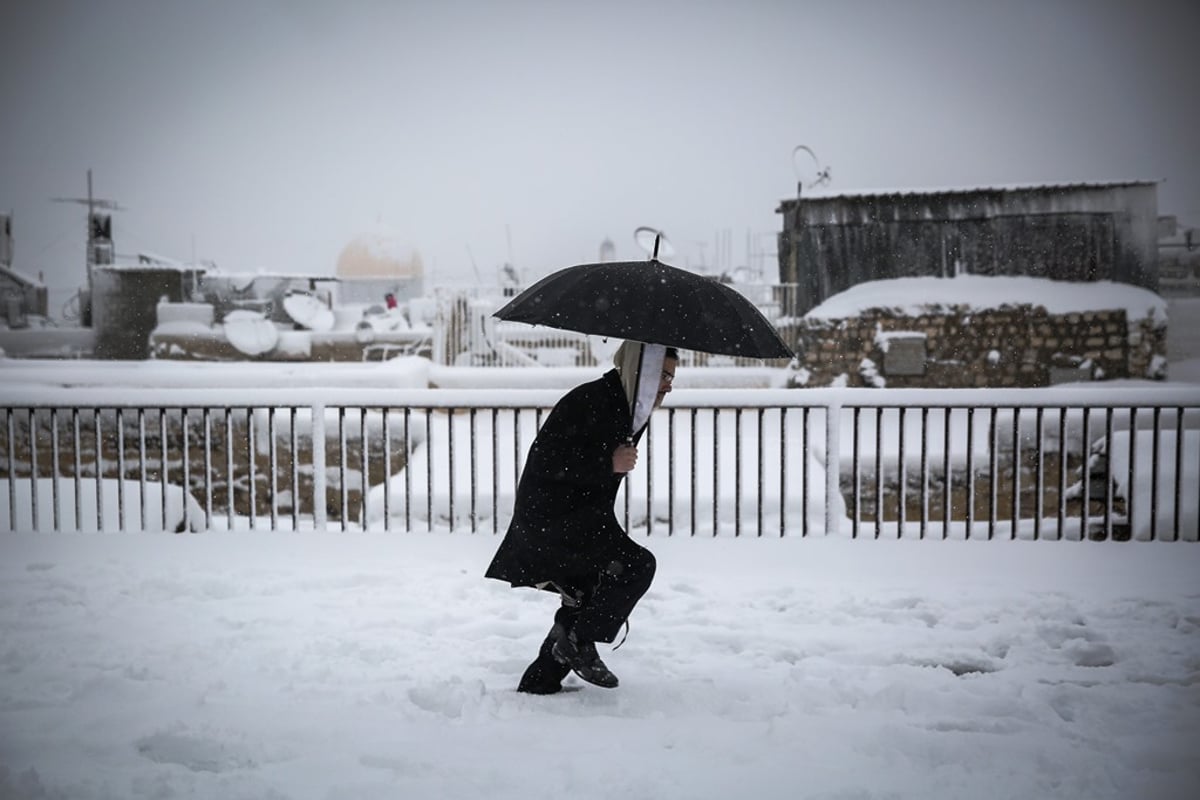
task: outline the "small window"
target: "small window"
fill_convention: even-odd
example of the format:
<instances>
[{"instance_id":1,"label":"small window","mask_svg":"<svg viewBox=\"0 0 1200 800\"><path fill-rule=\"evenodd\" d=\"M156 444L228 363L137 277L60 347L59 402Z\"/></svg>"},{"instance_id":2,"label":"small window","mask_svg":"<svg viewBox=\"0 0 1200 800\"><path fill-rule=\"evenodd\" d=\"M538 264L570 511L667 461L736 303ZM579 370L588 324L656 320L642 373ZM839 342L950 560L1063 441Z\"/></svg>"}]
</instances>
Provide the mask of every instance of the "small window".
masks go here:
<instances>
[{"instance_id":1,"label":"small window","mask_svg":"<svg viewBox=\"0 0 1200 800\"><path fill-rule=\"evenodd\" d=\"M886 348L883 361L883 370L885 375L894 376L924 376L927 355L926 348L926 337L922 334L897 334L893 333L888 335Z\"/></svg>"}]
</instances>

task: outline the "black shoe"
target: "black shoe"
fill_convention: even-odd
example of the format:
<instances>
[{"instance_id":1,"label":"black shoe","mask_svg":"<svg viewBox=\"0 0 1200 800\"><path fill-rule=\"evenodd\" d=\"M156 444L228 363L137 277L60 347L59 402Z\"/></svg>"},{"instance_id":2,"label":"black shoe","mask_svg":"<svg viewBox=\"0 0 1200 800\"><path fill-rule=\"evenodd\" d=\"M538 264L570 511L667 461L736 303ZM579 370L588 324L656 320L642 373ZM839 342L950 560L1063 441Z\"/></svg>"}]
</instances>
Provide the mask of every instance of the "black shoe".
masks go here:
<instances>
[{"instance_id":1,"label":"black shoe","mask_svg":"<svg viewBox=\"0 0 1200 800\"><path fill-rule=\"evenodd\" d=\"M564 635L560 629L552 648L552 655L558 663L568 667L585 681L604 688L614 688L618 686L618 679L607 667L599 657L594 642L578 641L573 632Z\"/></svg>"},{"instance_id":2,"label":"black shoe","mask_svg":"<svg viewBox=\"0 0 1200 800\"><path fill-rule=\"evenodd\" d=\"M563 626L556 624L542 644L538 656L526 669L517 688L517 692L545 695L557 693L562 690L562 681L570 671L569 667L559 663L552 654L553 645L561 633Z\"/></svg>"}]
</instances>

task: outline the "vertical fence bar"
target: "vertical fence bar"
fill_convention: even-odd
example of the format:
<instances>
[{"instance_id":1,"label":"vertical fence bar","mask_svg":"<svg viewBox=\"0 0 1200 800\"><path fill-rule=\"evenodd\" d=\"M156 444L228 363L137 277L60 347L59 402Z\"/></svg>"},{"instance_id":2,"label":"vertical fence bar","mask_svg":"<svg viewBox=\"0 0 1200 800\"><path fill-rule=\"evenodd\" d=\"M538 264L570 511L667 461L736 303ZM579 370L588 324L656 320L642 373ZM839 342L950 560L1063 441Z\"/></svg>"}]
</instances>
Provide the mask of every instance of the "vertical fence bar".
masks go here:
<instances>
[{"instance_id":1,"label":"vertical fence bar","mask_svg":"<svg viewBox=\"0 0 1200 800\"><path fill-rule=\"evenodd\" d=\"M14 531L18 528L16 514L17 508L15 456L15 409L6 409L7 448L9 506L9 514L11 527ZM77 479L76 495L78 508L78 502L79 492ZM75 451L78 455L78 446ZM79 519L78 510L76 519ZM80 473L77 468L76 475Z\"/></svg>"},{"instance_id":2,"label":"vertical fence bar","mask_svg":"<svg viewBox=\"0 0 1200 800\"><path fill-rule=\"evenodd\" d=\"M276 413L276 407L272 406L267 409L268 466L269 470L269 478L268 483L270 508L269 512L271 532L279 530L278 515L278 500L279 496L278 483L278 465Z\"/></svg>"},{"instance_id":3,"label":"vertical fence bar","mask_svg":"<svg viewBox=\"0 0 1200 800\"><path fill-rule=\"evenodd\" d=\"M860 429L860 408L855 406L851 416L852 422L852 503L853 507L852 538L858 539L861 514L860 471L861 436Z\"/></svg>"},{"instance_id":4,"label":"vertical fence bar","mask_svg":"<svg viewBox=\"0 0 1200 800\"><path fill-rule=\"evenodd\" d=\"M809 467L809 415L812 408L807 405L800 411L800 441L799 462L795 465L800 472L800 538L809 537L809 506L812 489L811 471ZM780 491L779 508L779 536L785 536L787 532L785 520L785 513L787 509L787 461L779 480ZM779 446L784 450L787 445L787 421L792 416L787 413L788 409L781 409L779 414L781 422L779 428Z\"/></svg>"},{"instance_id":5,"label":"vertical fence bar","mask_svg":"<svg viewBox=\"0 0 1200 800\"><path fill-rule=\"evenodd\" d=\"M943 541L950 536L952 513L952 473L951 450L950 444L951 440L951 408L947 406L942 408L943 412L943 477L944 481L943 490L943 526L942 535Z\"/></svg>"},{"instance_id":6,"label":"vertical fence bar","mask_svg":"<svg viewBox=\"0 0 1200 800\"><path fill-rule=\"evenodd\" d=\"M345 422L346 409L344 405L338 407L337 425L338 429L339 474L340 520L340 530L346 531L348 527L348 507L349 503L347 473L347 448ZM431 480L429 487L433 485Z\"/></svg>"},{"instance_id":7,"label":"vertical fence bar","mask_svg":"<svg viewBox=\"0 0 1200 800\"><path fill-rule=\"evenodd\" d=\"M1089 537L1090 491L1091 457L1091 449L1090 434L1092 408L1084 406L1082 410L1082 418L1081 431L1082 443L1081 447L1082 455L1082 502L1080 528L1080 541L1087 541Z\"/></svg>"},{"instance_id":8,"label":"vertical fence bar","mask_svg":"<svg viewBox=\"0 0 1200 800\"><path fill-rule=\"evenodd\" d=\"M256 485L257 481L256 466L256 449L254 415L252 408L246 407L246 429L245 436L248 477L249 503L248 513L249 521L249 529L252 531L256 529L257 519L257 498Z\"/></svg>"},{"instance_id":9,"label":"vertical fence bar","mask_svg":"<svg viewBox=\"0 0 1200 800\"><path fill-rule=\"evenodd\" d=\"M390 532L391 526L391 496L392 492L391 481L392 477L391 464L392 458L390 416L391 409L384 407L382 411L382 417L381 422L383 442L384 476L383 506L384 530Z\"/></svg>"},{"instance_id":10,"label":"vertical fence bar","mask_svg":"<svg viewBox=\"0 0 1200 800\"><path fill-rule=\"evenodd\" d=\"M469 414L470 454L469 460L470 494L470 509L471 533L477 532L477 517L478 513L476 504L477 488L477 411L476 407L470 407Z\"/></svg>"},{"instance_id":11,"label":"vertical fence bar","mask_svg":"<svg viewBox=\"0 0 1200 800\"><path fill-rule=\"evenodd\" d=\"M138 468L139 480L139 525L144 528L148 528L148 492L147 451L145 421L145 409L139 407L137 415L138 435L138 456L139 464Z\"/></svg>"},{"instance_id":12,"label":"vertical fence bar","mask_svg":"<svg viewBox=\"0 0 1200 800\"><path fill-rule=\"evenodd\" d=\"M499 533L499 438L498 434L499 420L499 412L498 408L493 408L491 416L491 436L492 440L491 453L492 488L492 507L491 511L493 534Z\"/></svg>"},{"instance_id":13,"label":"vertical fence bar","mask_svg":"<svg viewBox=\"0 0 1200 800\"><path fill-rule=\"evenodd\" d=\"M1068 409L1064 407L1059 409L1059 428L1058 432L1059 450L1059 474L1057 519L1058 533L1057 540L1062 540L1064 536L1066 509L1066 485L1068 450L1067 440L1068 430Z\"/></svg>"},{"instance_id":14,"label":"vertical fence bar","mask_svg":"<svg viewBox=\"0 0 1200 800\"><path fill-rule=\"evenodd\" d=\"M674 500L676 496L675 466L676 452L676 418L675 409L668 409L668 466L667 470L668 492L668 505L667 514L668 538L674 535Z\"/></svg>"},{"instance_id":15,"label":"vertical fence bar","mask_svg":"<svg viewBox=\"0 0 1200 800\"><path fill-rule=\"evenodd\" d=\"M53 530L57 532L61 530L60 507L61 500L59 475L60 471L60 461L58 423L58 408L53 406L50 410L51 454L51 490L53 509Z\"/></svg>"},{"instance_id":16,"label":"vertical fence bar","mask_svg":"<svg viewBox=\"0 0 1200 800\"><path fill-rule=\"evenodd\" d=\"M81 531L83 526L82 515L82 436L81 432L79 408L73 406L71 410L72 424L73 453L74 518L75 528ZM11 413L10 416L10 437L9 441L11 446ZM10 478L10 492L12 488L12 482ZM12 475L10 459L10 476ZM12 509L15 514L15 503Z\"/></svg>"},{"instance_id":17,"label":"vertical fence bar","mask_svg":"<svg viewBox=\"0 0 1200 800\"><path fill-rule=\"evenodd\" d=\"M1180 406L1176 411L1176 425L1174 497L1173 542L1179 542L1181 537L1180 523L1183 512L1182 503L1182 482L1183 462L1182 457L1184 446L1184 409Z\"/></svg>"},{"instance_id":18,"label":"vertical fence bar","mask_svg":"<svg viewBox=\"0 0 1200 800\"><path fill-rule=\"evenodd\" d=\"M988 444L989 452L989 506L988 541L993 540L996 534L998 519L998 489L999 467L998 410L993 405L989 410Z\"/></svg>"},{"instance_id":19,"label":"vertical fence bar","mask_svg":"<svg viewBox=\"0 0 1200 800\"><path fill-rule=\"evenodd\" d=\"M36 531L40 530L40 512L38 500L38 491L39 469L38 460L36 408L30 407L27 416L30 462L31 511L32 519L32 528Z\"/></svg>"},{"instance_id":20,"label":"vertical fence bar","mask_svg":"<svg viewBox=\"0 0 1200 800\"><path fill-rule=\"evenodd\" d=\"M363 531L367 530L368 524L369 466L370 461L369 452L368 409L364 406L360 411L360 466L361 470L360 487L361 491L360 506L360 524Z\"/></svg>"},{"instance_id":21,"label":"vertical fence bar","mask_svg":"<svg viewBox=\"0 0 1200 800\"><path fill-rule=\"evenodd\" d=\"M204 485L206 529L211 529L213 525L213 476L211 422L211 411L210 407L205 407L202 414L204 457Z\"/></svg>"},{"instance_id":22,"label":"vertical fence bar","mask_svg":"<svg viewBox=\"0 0 1200 800\"><path fill-rule=\"evenodd\" d=\"M227 516L227 530L233 529L235 519L234 506L235 477L234 470L234 443L232 417L232 407L224 407L224 440L226 451L226 468L227 490L226 506Z\"/></svg>"},{"instance_id":23,"label":"vertical fence bar","mask_svg":"<svg viewBox=\"0 0 1200 800\"><path fill-rule=\"evenodd\" d=\"M313 508L314 528L319 531L324 531L328 525L327 512L326 436L325 416L326 406L322 403L314 403L311 407L311 434L313 489Z\"/></svg>"},{"instance_id":24,"label":"vertical fence bar","mask_svg":"<svg viewBox=\"0 0 1200 800\"><path fill-rule=\"evenodd\" d=\"M289 414L289 436L291 479L290 483L291 489L291 506L292 528L293 532L299 530L300 499L299 486L299 439L297 429L297 423L298 409L293 406L288 408ZM315 446L310 438L310 447L315 450Z\"/></svg>"},{"instance_id":25,"label":"vertical fence bar","mask_svg":"<svg viewBox=\"0 0 1200 800\"><path fill-rule=\"evenodd\" d=\"M839 403L832 403L825 408L826 417L825 436L826 457L825 472L826 481L825 488L825 536L838 532L838 519L835 508L840 505L840 420L842 408Z\"/></svg>"},{"instance_id":26,"label":"vertical fence bar","mask_svg":"<svg viewBox=\"0 0 1200 800\"><path fill-rule=\"evenodd\" d=\"M742 516L741 511L742 483L742 460L741 435L742 409L737 407L734 411L734 434L733 443L735 468L734 473L735 478L734 482L735 494L734 502L735 524L735 537L740 537Z\"/></svg>"},{"instance_id":27,"label":"vertical fence bar","mask_svg":"<svg viewBox=\"0 0 1200 800\"><path fill-rule=\"evenodd\" d=\"M877 405L874 410L875 426L874 488L875 492L875 538L879 539L882 533L883 511L883 421L882 417L883 409Z\"/></svg>"},{"instance_id":28,"label":"vertical fence bar","mask_svg":"<svg viewBox=\"0 0 1200 800\"><path fill-rule=\"evenodd\" d=\"M404 448L406 465L405 472L405 531L412 531L411 511L412 503L412 470L409 461L413 451L410 434L411 408L405 406L403 423L404 431Z\"/></svg>"},{"instance_id":29,"label":"vertical fence bar","mask_svg":"<svg viewBox=\"0 0 1200 800\"><path fill-rule=\"evenodd\" d=\"M713 462L714 466L713 475L713 510L712 514L713 532L715 538L719 532L718 520L720 491L719 486L720 462L719 455L720 451L719 442L719 409L714 408L712 412L713 418Z\"/></svg>"},{"instance_id":30,"label":"vertical fence bar","mask_svg":"<svg viewBox=\"0 0 1200 800\"><path fill-rule=\"evenodd\" d=\"M101 418L102 409L96 407L93 418L94 423L96 474L95 481L96 499L97 531L104 531L103 513L104 509L103 494L103 444Z\"/></svg>"},{"instance_id":31,"label":"vertical fence bar","mask_svg":"<svg viewBox=\"0 0 1200 800\"><path fill-rule=\"evenodd\" d=\"M433 455L435 451L432 433L432 408L425 408L426 443L426 474L428 491L426 493L427 517L427 531L432 533L434 516L433 511ZM451 527L453 518L452 504L450 509L451 517ZM448 444L452 446L452 441Z\"/></svg>"},{"instance_id":32,"label":"vertical fence bar","mask_svg":"<svg viewBox=\"0 0 1200 800\"><path fill-rule=\"evenodd\" d=\"M162 530L166 531L168 527L167 509L169 474L167 447L166 410L162 407L158 407L159 423L160 455L160 511Z\"/></svg>"},{"instance_id":33,"label":"vertical fence bar","mask_svg":"<svg viewBox=\"0 0 1200 800\"><path fill-rule=\"evenodd\" d=\"M1034 540L1039 540L1041 536L1042 518L1044 514L1044 457L1044 407L1038 406L1035 412L1035 478L1034 485L1035 489L1034 506L1034 531L1033 536Z\"/></svg>"},{"instance_id":34,"label":"vertical fence bar","mask_svg":"<svg viewBox=\"0 0 1200 800\"><path fill-rule=\"evenodd\" d=\"M974 407L967 407L966 486L965 530L964 539L970 539L974 529L975 479L974 456Z\"/></svg>"},{"instance_id":35,"label":"vertical fence bar","mask_svg":"<svg viewBox=\"0 0 1200 800\"><path fill-rule=\"evenodd\" d=\"M516 488L519 483L521 473L520 452L521 439L520 430L520 421L524 413L529 410L525 408L514 408L512 414L512 440L513 444L512 451L512 461L514 481L513 486L515 499Z\"/></svg>"},{"instance_id":36,"label":"vertical fence bar","mask_svg":"<svg viewBox=\"0 0 1200 800\"><path fill-rule=\"evenodd\" d=\"M697 438L698 410L693 407L690 411L690 427L689 425L691 466L690 473L690 535L695 537L697 524L697 492L698 488L697 479Z\"/></svg>"},{"instance_id":37,"label":"vertical fence bar","mask_svg":"<svg viewBox=\"0 0 1200 800\"><path fill-rule=\"evenodd\" d=\"M1104 528L1105 538L1111 541L1113 534L1113 460L1114 456L1113 437L1113 409L1110 407L1105 409L1105 463L1104 521Z\"/></svg>"},{"instance_id":38,"label":"vertical fence bar","mask_svg":"<svg viewBox=\"0 0 1200 800\"><path fill-rule=\"evenodd\" d=\"M116 408L117 443L117 498L118 526L124 532L127 528L125 488L126 476L124 422L124 408ZM144 515L140 520L144 526Z\"/></svg>"},{"instance_id":39,"label":"vertical fence bar","mask_svg":"<svg viewBox=\"0 0 1200 800\"><path fill-rule=\"evenodd\" d=\"M764 433L763 433L765 409L760 407L757 412L757 447L758 453L757 476L757 536L761 538L763 534L763 513L765 474L764 463Z\"/></svg>"},{"instance_id":40,"label":"vertical fence bar","mask_svg":"<svg viewBox=\"0 0 1200 800\"><path fill-rule=\"evenodd\" d=\"M1152 446L1150 509L1150 532L1149 537L1152 541L1157 538L1158 520L1158 493L1161 427L1161 407L1155 405L1153 409L1152 426L1153 441ZM1133 493L1132 485L1129 494Z\"/></svg>"},{"instance_id":41,"label":"vertical fence bar","mask_svg":"<svg viewBox=\"0 0 1200 800\"><path fill-rule=\"evenodd\" d=\"M1135 508L1134 499L1136 492L1136 471L1137 407L1131 407L1129 422L1128 467L1126 497L1126 516L1129 540L1133 541L1135 536L1134 521Z\"/></svg>"},{"instance_id":42,"label":"vertical fence bar","mask_svg":"<svg viewBox=\"0 0 1200 800\"><path fill-rule=\"evenodd\" d=\"M898 410L898 485L897 512L897 538L903 538L906 521L906 482L907 478L905 441L906 437L906 407L902 406Z\"/></svg>"},{"instance_id":43,"label":"vertical fence bar","mask_svg":"<svg viewBox=\"0 0 1200 800\"><path fill-rule=\"evenodd\" d=\"M454 417L455 409L451 408L447 410L447 430L448 446L446 450L448 454L447 464L448 478L448 522L450 532L457 529L457 518L455 512L455 500L456 488L455 484L456 438L454 431ZM434 447L429 447L429 453L431 460L434 453Z\"/></svg>"},{"instance_id":44,"label":"vertical fence bar","mask_svg":"<svg viewBox=\"0 0 1200 800\"><path fill-rule=\"evenodd\" d=\"M1013 466L1012 475L1012 498L1011 502L1012 516L1011 539L1018 539L1020 516L1020 484L1021 458L1020 425L1020 408L1014 407L1013 412L1012 439Z\"/></svg>"},{"instance_id":45,"label":"vertical fence bar","mask_svg":"<svg viewBox=\"0 0 1200 800\"><path fill-rule=\"evenodd\" d=\"M929 518L929 467L928 450L929 444L928 427L929 411L928 407L922 407L920 420L921 432L920 473L920 518L919 539L924 540L927 534Z\"/></svg>"},{"instance_id":46,"label":"vertical fence bar","mask_svg":"<svg viewBox=\"0 0 1200 800\"><path fill-rule=\"evenodd\" d=\"M191 532L193 523L190 514L191 484L190 452L189 439L188 408L184 406L181 410L180 423L181 427L182 451L183 510L183 529Z\"/></svg>"}]
</instances>

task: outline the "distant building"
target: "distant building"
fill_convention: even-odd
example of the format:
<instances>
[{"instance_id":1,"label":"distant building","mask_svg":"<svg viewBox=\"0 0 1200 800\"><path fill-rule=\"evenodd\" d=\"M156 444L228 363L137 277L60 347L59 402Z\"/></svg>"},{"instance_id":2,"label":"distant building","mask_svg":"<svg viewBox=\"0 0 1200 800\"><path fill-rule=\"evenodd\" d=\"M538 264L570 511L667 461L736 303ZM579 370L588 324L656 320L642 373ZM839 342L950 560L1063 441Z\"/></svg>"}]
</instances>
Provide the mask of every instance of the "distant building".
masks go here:
<instances>
[{"instance_id":1,"label":"distant building","mask_svg":"<svg viewBox=\"0 0 1200 800\"><path fill-rule=\"evenodd\" d=\"M1163 296L1171 297L1200 295L1200 229L1180 224L1175 216L1159 217L1158 233L1159 289Z\"/></svg>"},{"instance_id":2,"label":"distant building","mask_svg":"<svg viewBox=\"0 0 1200 800\"><path fill-rule=\"evenodd\" d=\"M191 266L154 263L134 264L94 265L92 273L92 290L91 294L92 322L95 338L95 357L101 359L140 360L149 357L149 337L157 323L157 304L165 298L169 303L188 300L203 270Z\"/></svg>"},{"instance_id":3,"label":"distant building","mask_svg":"<svg viewBox=\"0 0 1200 800\"><path fill-rule=\"evenodd\" d=\"M46 317L48 304L47 288L40 282L6 266L0 264L0 324L13 329L26 327L30 316Z\"/></svg>"},{"instance_id":4,"label":"distant building","mask_svg":"<svg viewBox=\"0 0 1200 800\"><path fill-rule=\"evenodd\" d=\"M959 274L1038 277L1070 281L1116 281L1158 291L1157 186L1153 181L1017 187L854 193L801 197L783 201L777 211L783 215L779 247L779 282L797 284L797 313L802 314L828 298L862 282L903 277L948 277Z\"/></svg>"}]
</instances>

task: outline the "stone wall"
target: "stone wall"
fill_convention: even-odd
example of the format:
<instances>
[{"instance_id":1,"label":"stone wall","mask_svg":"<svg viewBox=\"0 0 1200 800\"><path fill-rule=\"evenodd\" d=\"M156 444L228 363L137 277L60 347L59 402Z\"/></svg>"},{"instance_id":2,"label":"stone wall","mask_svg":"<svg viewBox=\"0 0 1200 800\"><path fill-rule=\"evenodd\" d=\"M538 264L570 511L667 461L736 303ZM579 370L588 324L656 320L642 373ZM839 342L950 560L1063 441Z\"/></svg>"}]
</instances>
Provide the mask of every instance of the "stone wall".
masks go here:
<instances>
[{"instance_id":1,"label":"stone wall","mask_svg":"<svg viewBox=\"0 0 1200 800\"><path fill-rule=\"evenodd\" d=\"M985 310L957 307L910 317L887 310L869 310L859 317L839 320L801 320L797 334L799 368L790 383L794 386L817 387L835 385L860 386L973 388L978 387L1036 387L1066 382L1128 378L1166 379L1166 328L1161 319L1127 320L1125 310L1098 311L1053 315L1041 307L1019 306Z\"/></svg>"}]
</instances>

